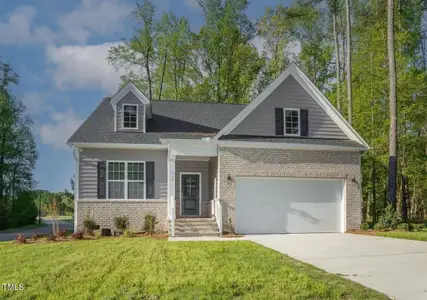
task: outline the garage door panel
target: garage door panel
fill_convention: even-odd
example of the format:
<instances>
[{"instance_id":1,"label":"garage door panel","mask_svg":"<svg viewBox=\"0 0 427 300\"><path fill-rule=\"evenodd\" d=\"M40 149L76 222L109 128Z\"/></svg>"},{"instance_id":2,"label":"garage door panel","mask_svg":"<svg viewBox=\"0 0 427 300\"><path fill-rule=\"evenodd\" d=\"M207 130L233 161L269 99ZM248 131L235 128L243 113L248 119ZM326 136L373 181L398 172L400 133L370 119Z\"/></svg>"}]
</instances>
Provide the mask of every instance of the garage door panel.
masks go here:
<instances>
[{"instance_id":1,"label":"garage door panel","mask_svg":"<svg viewBox=\"0 0 427 300\"><path fill-rule=\"evenodd\" d=\"M293 233L316 232L340 232L342 220L342 206L343 180L311 179L269 178L249 178L237 177L236 182L236 230L240 233Z\"/></svg>"}]
</instances>

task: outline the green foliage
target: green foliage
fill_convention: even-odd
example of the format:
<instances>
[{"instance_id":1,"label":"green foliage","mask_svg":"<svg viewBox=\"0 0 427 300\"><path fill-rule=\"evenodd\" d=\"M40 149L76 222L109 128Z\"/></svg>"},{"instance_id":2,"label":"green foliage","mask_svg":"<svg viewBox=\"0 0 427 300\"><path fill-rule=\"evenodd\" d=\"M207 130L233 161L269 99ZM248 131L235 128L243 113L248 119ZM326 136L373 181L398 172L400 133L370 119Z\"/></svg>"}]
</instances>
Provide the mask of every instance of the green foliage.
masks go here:
<instances>
[{"instance_id":1,"label":"green foliage","mask_svg":"<svg viewBox=\"0 0 427 300\"><path fill-rule=\"evenodd\" d=\"M153 235L155 231L155 227L158 223L156 215L153 213L147 213L144 217L144 223L143 228L146 234Z\"/></svg>"},{"instance_id":2,"label":"green foliage","mask_svg":"<svg viewBox=\"0 0 427 300\"><path fill-rule=\"evenodd\" d=\"M424 224L411 224L413 231L417 232L422 231L423 231L424 227Z\"/></svg>"},{"instance_id":3,"label":"green foliage","mask_svg":"<svg viewBox=\"0 0 427 300\"><path fill-rule=\"evenodd\" d=\"M123 234L125 237L133 237L134 234L132 230L128 229L126 229Z\"/></svg>"},{"instance_id":4,"label":"green foliage","mask_svg":"<svg viewBox=\"0 0 427 300\"><path fill-rule=\"evenodd\" d=\"M386 229L387 229L384 225L383 223L376 223L373 228L375 231L382 231Z\"/></svg>"},{"instance_id":5,"label":"green foliage","mask_svg":"<svg viewBox=\"0 0 427 300\"><path fill-rule=\"evenodd\" d=\"M83 221L83 225L87 234L92 235L93 235L93 231L97 229L99 227L91 216L90 217L90 212L88 212Z\"/></svg>"},{"instance_id":6,"label":"green foliage","mask_svg":"<svg viewBox=\"0 0 427 300\"><path fill-rule=\"evenodd\" d=\"M360 227L360 229L365 231L371 229L371 227L369 223L362 223Z\"/></svg>"},{"instance_id":7,"label":"green foliage","mask_svg":"<svg viewBox=\"0 0 427 300\"><path fill-rule=\"evenodd\" d=\"M410 229L410 225L407 223L401 223L397 225L397 229L403 231L409 231Z\"/></svg>"},{"instance_id":8,"label":"green foliage","mask_svg":"<svg viewBox=\"0 0 427 300\"><path fill-rule=\"evenodd\" d=\"M12 95L12 84L18 84L19 80L18 75L14 73L9 64L0 61L0 229L4 229L15 226L28 224L34 221L33 207L26 207L28 203L28 195L22 194L34 187L33 173L35 168L35 164L38 156L33 134L31 130L33 123L26 113L24 104Z\"/></svg>"},{"instance_id":9,"label":"green foliage","mask_svg":"<svg viewBox=\"0 0 427 300\"><path fill-rule=\"evenodd\" d=\"M114 219L115 228L119 230L121 232L123 232L128 229L129 223L129 219L127 216L123 215L124 216L116 216Z\"/></svg>"},{"instance_id":10,"label":"green foliage","mask_svg":"<svg viewBox=\"0 0 427 300\"><path fill-rule=\"evenodd\" d=\"M380 217L378 222L376 225L380 224L380 225L383 229L387 229L391 230L396 229L398 224L400 220L395 211L391 205L388 205L384 211L384 214Z\"/></svg>"}]
</instances>

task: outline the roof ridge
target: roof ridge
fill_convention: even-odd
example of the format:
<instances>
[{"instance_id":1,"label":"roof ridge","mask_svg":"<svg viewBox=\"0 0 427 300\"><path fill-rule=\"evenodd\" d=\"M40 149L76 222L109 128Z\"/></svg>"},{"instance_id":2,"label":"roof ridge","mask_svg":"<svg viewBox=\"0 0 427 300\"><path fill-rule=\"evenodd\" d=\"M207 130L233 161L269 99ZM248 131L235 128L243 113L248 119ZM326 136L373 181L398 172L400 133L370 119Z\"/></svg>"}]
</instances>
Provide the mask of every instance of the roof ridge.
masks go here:
<instances>
[{"instance_id":1,"label":"roof ridge","mask_svg":"<svg viewBox=\"0 0 427 300\"><path fill-rule=\"evenodd\" d=\"M208 104L212 104L229 105L234 105L245 106L248 104L240 103L222 103L212 102L194 101L177 100L165 99L160 100L156 99L158 100L151 100L151 102L170 102L179 103L177 102L186 103L195 103Z\"/></svg>"}]
</instances>

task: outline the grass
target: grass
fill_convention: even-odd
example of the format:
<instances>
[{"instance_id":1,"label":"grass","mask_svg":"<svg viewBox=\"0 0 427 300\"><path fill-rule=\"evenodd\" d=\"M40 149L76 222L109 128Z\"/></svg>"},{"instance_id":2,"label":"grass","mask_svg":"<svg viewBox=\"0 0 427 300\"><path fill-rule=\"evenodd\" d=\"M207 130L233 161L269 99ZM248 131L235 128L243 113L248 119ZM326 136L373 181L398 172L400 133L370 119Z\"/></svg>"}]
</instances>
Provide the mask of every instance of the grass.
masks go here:
<instances>
[{"instance_id":1,"label":"grass","mask_svg":"<svg viewBox=\"0 0 427 300\"><path fill-rule=\"evenodd\" d=\"M233 298L256 299L389 299L385 296L334 274L330 274L281 254L248 241L220 242L170 242L163 240L144 238L106 238L98 240L26 245L0 243L0 270L8 270L0 273L0 283L23 283L26 288L22 291L0 292L0 297L5 296L11 299L229 299Z\"/></svg>"},{"instance_id":2,"label":"grass","mask_svg":"<svg viewBox=\"0 0 427 300\"><path fill-rule=\"evenodd\" d=\"M414 232L396 231L391 231L387 232L376 232L376 236L380 236L392 238L407 239L412 240L423 241L427 241L427 232L425 231Z\"/></svg>"},{"instance_id":3,"label":"grass","mask_svg":"<svg viewBox=\"0 0 427 300\"><path fill-rule=\"evenodd\" d=\"M31 224L18 227L10 228L9 228L5 230L0 230L0 234L3 233L8 233L17 231L22 230L22 231L46 227L48 225L41 223L43 224Z\"/></svg>"},{"instance_id":4,"label":"grass","mask_svg":"<svg viewBox=\"0 0 427 300\"><path fill-rule=\"evenodd\" d=\"M73 221L73 216L58 216L58 220L67 221ZM52 218L52 216L45 216L41 218L51 220Z\"/></svg>"}]
</instances>

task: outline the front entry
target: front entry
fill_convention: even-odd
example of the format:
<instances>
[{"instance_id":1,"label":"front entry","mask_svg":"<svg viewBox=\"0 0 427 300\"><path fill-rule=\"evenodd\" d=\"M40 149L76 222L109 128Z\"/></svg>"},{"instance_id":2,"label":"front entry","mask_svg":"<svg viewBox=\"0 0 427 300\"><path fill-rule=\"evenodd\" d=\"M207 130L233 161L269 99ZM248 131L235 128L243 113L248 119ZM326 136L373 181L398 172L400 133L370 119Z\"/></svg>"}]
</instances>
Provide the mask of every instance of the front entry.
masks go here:
<instances>
[{"instance_id":1,"label":"front entry","mask_svg":"<svg viewBox=\"0 0 427 300\"><path fill-rule=\"evenodd\" d=\"M201 175L196 173L181 173L181 215L200 215L200 199L201 195L200 190L201 185L200 184Z\"/></svg>"}]
</instances>

